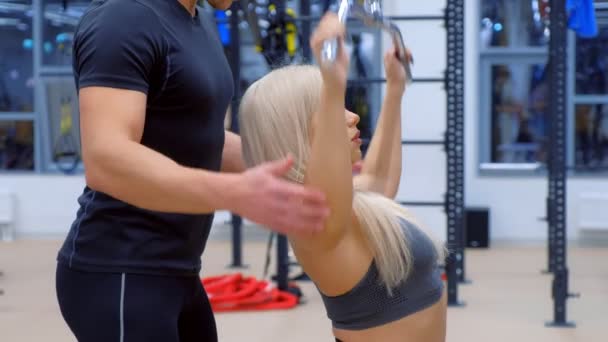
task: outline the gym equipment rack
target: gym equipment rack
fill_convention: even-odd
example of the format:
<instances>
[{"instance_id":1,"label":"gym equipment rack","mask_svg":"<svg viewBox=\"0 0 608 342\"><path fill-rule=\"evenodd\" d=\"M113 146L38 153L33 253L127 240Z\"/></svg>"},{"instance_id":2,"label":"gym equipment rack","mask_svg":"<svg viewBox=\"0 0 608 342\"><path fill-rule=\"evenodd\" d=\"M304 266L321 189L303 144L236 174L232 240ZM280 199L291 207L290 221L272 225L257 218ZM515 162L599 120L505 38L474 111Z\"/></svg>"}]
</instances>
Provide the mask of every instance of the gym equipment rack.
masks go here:
<instances>
[{"instance_id":1,"label":"gym equipment rack","mask_svg":"<svg viewBox=\"0 0 608 342\"><path fill-rule=\"evenodd\" d=\"M240 34L238 29L231 29L239 27L239 18L236 14L240 8L239 3L235 0L230 9L234 15L229 16L230 30L230 45L228 59L232 71L234 86L234 93L231 105L231 115L230 128L231 132L238 134L239 130L238 121L238 112L242 95L240 87L241 73L241 49ZM230 265L231 268L241 268L245 267L242 260L242 218L232 212L231 216L232 234L232 261Z\"/></svg>"},{"instance_id":2,"label":"gym equipment rack","mask_svg":"<svg viewBox=\"0 0 608 342\"><path fill-rule=\"evenodd\" d=\"M561 327L574 327L573 323L567 322L566 313L566 304L568 297L576 296L569 293L568 283L569 275L567 264L567 238L566 215L567 211L566 194L567 171L566 162L567 110L566 106L567 62L567 16L565 4L565 0L551 0L549 57L550 69L549 80L550 116L548 128L549 130L548 181L547 215L548 227L548 272L553 274L552 289L552 297L554 302L553 313L553 321L547 323L546 326Z\"/></svg>"},{"instance_id":3,"label":"gym equipment rack","mask_svg":"<svg viewBox=\"0 0 608 342\"><path fill-rule=\"evenodd\" d=\"M458 301L458 282L465 282L465 247L464 206L465 195L464 188L464 76L464 23L465 19L464 6L464 0L447 0L447 7L445 15L445 24L447 31L447 66L445 86L447 93L447 130L445 142L445 147L447 154L447 189L445 210L447 215L447 227L448 233L447 238L449 253L446 263L446 270L448 282L448 305L453 306L464 305Z\"/></svg>"}]
</instances>

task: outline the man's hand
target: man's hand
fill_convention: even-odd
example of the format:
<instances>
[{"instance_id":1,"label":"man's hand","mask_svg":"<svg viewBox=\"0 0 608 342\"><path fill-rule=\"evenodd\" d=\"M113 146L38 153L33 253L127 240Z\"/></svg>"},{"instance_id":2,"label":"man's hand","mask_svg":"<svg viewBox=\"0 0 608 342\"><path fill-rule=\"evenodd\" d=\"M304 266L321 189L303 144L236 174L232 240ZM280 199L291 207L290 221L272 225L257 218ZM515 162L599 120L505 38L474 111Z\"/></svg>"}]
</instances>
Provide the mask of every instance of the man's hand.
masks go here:
<instances>
[{"instance_id":1,"label":"man's hand","mask_svg":"<svg viewBox=\"0 0 608 342\"><path fill-rule=\"evenodd\" d=\"M292 156L282 160L266 163L247 170L242 175L237 192L238 196L232 206L237 214L247 219L262 225L281 234L299 236L309 236L322 230L326 219L329 215L329 208L323 193L305 186L287 181L283 177L291 168L293 164Z\"/></svg>"}]
</instances>

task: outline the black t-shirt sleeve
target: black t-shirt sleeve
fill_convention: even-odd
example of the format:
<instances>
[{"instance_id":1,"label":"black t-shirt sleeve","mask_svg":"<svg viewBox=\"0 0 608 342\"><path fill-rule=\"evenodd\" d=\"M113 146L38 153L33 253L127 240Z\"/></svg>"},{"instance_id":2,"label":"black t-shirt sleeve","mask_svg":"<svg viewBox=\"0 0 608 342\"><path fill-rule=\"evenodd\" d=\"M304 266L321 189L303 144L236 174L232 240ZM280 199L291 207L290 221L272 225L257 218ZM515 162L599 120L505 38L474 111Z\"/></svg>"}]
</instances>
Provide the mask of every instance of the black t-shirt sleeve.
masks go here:
<instances>
[{"instance_id":1,"label":"black t-shirt sleeve","mask_svg":"<svg viewBox=\"0 0 608 342\"><path fill-rule=\"evenodd\" d=\"M153 72L158 72L158 67L164 59L164 43L160 21L152 10L134 1L121 1L119 2L105 3L88 13L81 21L75 35L73 65L78 89L89 86L104 86L125 89L136 90L146 93L150 90L151 82L154 78Z\"/></svg>"}]
</instances>

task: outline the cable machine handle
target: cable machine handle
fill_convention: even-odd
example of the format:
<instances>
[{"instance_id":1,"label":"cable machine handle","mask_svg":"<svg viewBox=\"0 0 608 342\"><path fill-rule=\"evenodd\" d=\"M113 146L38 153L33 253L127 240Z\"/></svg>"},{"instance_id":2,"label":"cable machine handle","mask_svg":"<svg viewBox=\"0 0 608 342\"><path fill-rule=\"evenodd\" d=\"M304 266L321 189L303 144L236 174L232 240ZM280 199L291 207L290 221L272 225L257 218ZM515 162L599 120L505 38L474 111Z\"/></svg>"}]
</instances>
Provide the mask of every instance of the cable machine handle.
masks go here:
<instances>
[{"instance_id":1,"label":"cable machine handle","mask_svg":"<svg viewBox=\"0 0 608 342\"><path fill-rule=\"evenodd\" d=\"M338 40L335 38L324 42L321 54L321 63L325 66L331 66L335 61L339 52L338 49L339 49ZM345 23L349 15L351 4L351 0L341 0L338 11L338 18L341 23Z\"/></svg>"}]
</instances>

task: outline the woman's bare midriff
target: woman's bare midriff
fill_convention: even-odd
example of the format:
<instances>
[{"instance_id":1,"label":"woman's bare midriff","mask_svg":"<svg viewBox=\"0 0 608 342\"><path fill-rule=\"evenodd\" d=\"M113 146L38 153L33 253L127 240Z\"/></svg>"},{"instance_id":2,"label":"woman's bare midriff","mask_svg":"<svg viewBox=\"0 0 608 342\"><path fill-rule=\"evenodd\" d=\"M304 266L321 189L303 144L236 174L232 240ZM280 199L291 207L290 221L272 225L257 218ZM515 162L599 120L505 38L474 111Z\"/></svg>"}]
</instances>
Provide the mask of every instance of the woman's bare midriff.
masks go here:
<instances>
[{"instance_id":1,"label":"woman's bare midriff","mask_svg":"<svg viewBox=\"0 0 608 342\"><path fill-rule=\"evenodd\" d=\"M354 331L334 329L334 335L343 342L438 342L444 342L446 337L446 320L447 300L445 291L440 301L426 309L393 322L374 328L363 330Z\"/></svg>"}]
</instances>

